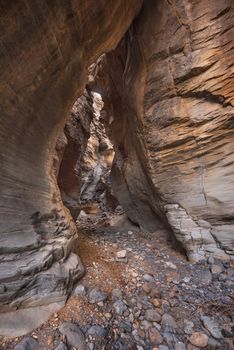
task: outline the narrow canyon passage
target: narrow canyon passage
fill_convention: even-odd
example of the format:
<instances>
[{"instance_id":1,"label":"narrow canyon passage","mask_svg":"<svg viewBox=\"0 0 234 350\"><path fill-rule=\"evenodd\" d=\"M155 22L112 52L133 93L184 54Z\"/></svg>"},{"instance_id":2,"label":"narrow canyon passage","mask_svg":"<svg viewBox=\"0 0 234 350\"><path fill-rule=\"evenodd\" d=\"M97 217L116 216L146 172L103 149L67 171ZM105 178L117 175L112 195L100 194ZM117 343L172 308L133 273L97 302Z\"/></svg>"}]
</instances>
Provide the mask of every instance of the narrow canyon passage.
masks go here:
<instances>
[{"instance_id":1,"label":"narrow canyon passage","mask_svg":"<svg viewBox=\"0 0 234 350\"><path fill-rule=\"evenodd\" d=\"M233 350L234 258L234 49L234 0L123 0L13 1L1 0L0 5L0 277L0 348L20 350L53 349L59 350L84 349L190 350L205 349Z\"/></svg>"}]
</instances>

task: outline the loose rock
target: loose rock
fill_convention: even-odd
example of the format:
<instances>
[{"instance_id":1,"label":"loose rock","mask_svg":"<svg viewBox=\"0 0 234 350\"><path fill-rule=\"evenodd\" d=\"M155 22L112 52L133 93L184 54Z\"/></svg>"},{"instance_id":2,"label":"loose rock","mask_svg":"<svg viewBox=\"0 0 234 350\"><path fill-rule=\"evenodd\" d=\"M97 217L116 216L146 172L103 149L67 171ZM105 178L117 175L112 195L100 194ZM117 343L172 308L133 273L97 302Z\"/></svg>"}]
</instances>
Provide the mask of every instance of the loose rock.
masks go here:
<instances>
[{"instance_id":1,"label":"loose rock","mask_svg":"<svg viewBox=\"0 0 234 350\"><path fill-rule=\"evenodd\" d=\"M88 295L89 301L92 304L97 303L103 301L105 301L107 298L107 294L98 290L94 288L94 289L91 290Z\"/></svg>"},{"instance_id":2,"label":"loose rock","mask_svg":"<svg viewBox=\"0 0 234 350\"><path fill-rule=\"evenodd\" d=\"M145 314L145 318L147 321L154 322L160 322L162 318L160 314L156 311L153 309L149 309L147 310L146 310Z\"/></svg>"},{"instance_id":3,"label":"loose rock","mask_svg":"<svg viewBox=\"0 0 234 350\"><path fill-rule=\"evenodd\" d=\"M73 295L74 294L76 296L81 295L85 295L86 293L86 289L84 285L80 284L74 289Z\"/></svg>"},{"instance_id":4,"label":"loose rock","mask_svg":"<svg viewBox=\"0 0 234 350\"><path fill-rule=\"evenodd\" d=\"M62 334L66 336L67 341L69 345L74 347L78 349L79 350L86 350L86 346L84 334L83 333L77 325L70 322L64 322L59 326L59 330Z\"/></svg>"},{"instance_id":5,"label":"loose rock","mask_svg":"<svg viewBox=\"0 0 234 350\"><path fill-rule=\"evenodd\" d=\"M204 326L211 334L215 339L219 339L223 338L220 327L219 326L216 322L209 317L207 316L201 316L201 320Z\"/></svg>"},{"instance_id":6,"label":"loose rock","mask_svg":"<svg viewBox=\"0 0 234 350\"><path fill-rule=\"evenodd\" d=\"M35 350L37 346L37 340L32 337L27 337L23 338L15 347L14 350Z\"/></svg>"},{"instance_id":7,"label":"loose rock","mask_svg":"<svg viewBox=\"0 0 234 350\"><path fill-rule=\"evenodd\" d=\"M148 332L149 340L152 345L158 345L162 343L163 342L163 338L157 329L158 328L149 328Z\"/></svg>"},{"instance_id":8,"label":"loose rock","mask_svg":"<svg viewBox=\"0 0 234 350\"><path fill-rule=\"evenodd\" d=\"M88 333L89 335L101 337L105 337L106 333L106 330L102 327L98 325L94 325L92 326L88 329Z\"/></svg>"},{"instance_id":9,"label":"loose rock","mask_svg":"<svg viewBox=\"0 0 234 350\"><path fill-rule=\"evenodd\" d=\"M175 345L175 350L186 350L186 347L184 343L182 342L177 342Z\"/></svg>"},{"instance_id":10,"label":"loose rock","mask_svg":"<svg viewBox=\"0 0 234 350\"><path fill-rule=\"evenodd\" d=\"M194 322L193 324L193 322L188 320L184 320L184 326L185 324L184 331L185 333L189 335L193 333Z\"/></svg>"},{"instance_id":11,"label":"loose rock","mask_svg":"<svg viewBox=\"0 0 234 350\"><path fill-rule=\"evenodd\" d=\"M165 314L162 316L162 320L161 322L162 326L166 326L166 325L171 327L171 328L175 329L177 328L177 324L174 318L169 314Z\"/></svg>"},{"instance_id":12,"label":"loose rock","mask_svg":"<svg viewBox=\"0 0 234 350\"><path fill-rule=\"evenodd\" d=\"M194 332L190 337L189 339L192 345L194 345L198 347L206 347L208 343L209 338L208 337L207 335L201 332Z\"/></svg>"},{"instance_id":13,"label":"loose rock","mask_svg":"<svg viewBox=\"0 0 234 350\"><path fill-rule=\"evenodd\" d=\"M223 270L221 266L214 264L211 266L211 272L214 274L220 274Z\"/></svg>"},{"instance_id":14,"label":"loose rock","mask_svg":"<svg viewBox=\"0 0 234 350\"><path fill-rule=\"evenodd\" d=\"M153 276L148 274L145 274L143 277L143 279L147 282L153 282L154 280Z\"/></svg>"},{"instance_id":15,"label":"loose rock","mask_svg":"<svg viewBox=\"0 0 234 350\"><path fill-rule=\"evenodd\" d=\"M122 300L117 300L113 305L114 308L117 314L121 315L123 314L126 309L127 311L127 306L124 304Z\"/></svg>"},{"instance_id":16,"label":"loose rock","mask_svg":"<svg viewBox=\"0 0 234 350\"><path fill-rule=\"evenodd\" d=\"M121 289L113 289L112 292L112 300L115 300L122 299L122 293Z\"/></svg>"},{"instance_id":17,"label":"loose rock","mask_svg":"<svg viewBox=\"0 0 234 350\"><path fill-rule=\"evenodd\" d=\"M56 348L55 350L68 350L67 346L63 343L60 343Z\"/></svg>"}]
</instances>

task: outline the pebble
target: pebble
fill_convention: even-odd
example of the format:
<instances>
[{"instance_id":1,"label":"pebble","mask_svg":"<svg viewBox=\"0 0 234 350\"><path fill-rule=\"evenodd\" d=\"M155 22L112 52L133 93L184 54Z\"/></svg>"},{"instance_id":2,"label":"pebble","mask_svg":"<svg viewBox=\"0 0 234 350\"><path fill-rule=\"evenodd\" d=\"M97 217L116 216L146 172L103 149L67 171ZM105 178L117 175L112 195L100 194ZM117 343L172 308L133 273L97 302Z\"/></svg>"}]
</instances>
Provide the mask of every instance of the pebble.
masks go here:
<instances>
[{"instance_id":1,"label":"pebble","mask_svg":"<svg viewBox=\"0 0 234 350\"><path fill-rule=\"evenodd\" d=\"M161 305L161 300L156 298L155 298L151 301L152 303L155 307L160 307Z\"/></svg>"},{"instance_id":2,"label":"pebble","mask_svg":"<svg viewBox=\"0 0 234 350\"><path fill-rule=\"evenodd\" d=\"M201 316L201 320L204 326L211 334L215 339L221 339L223 338L220 327L219 326L214 320L207 316Z\"/></svg>"},{"instance_id":3,"label":"pebble","mask_svg":"<svg viewBox=\"0 0 234 350\"><path fill-rule=\"evenodd\" d=\"M221 266L220 265L212 264L210 269L213 274L220 274L223 270Z\"/></svg>"},{"instance_id":4,"label":"pebble","mask_svg":"<svg viewBox=\"0 0 234 350\"><path fill-rule=\"evenodd\" d=\"M142 286L142 290L146 293L149 294L151 291L151 287L149 283L145 282Z\"/></svg>"},{"instance_id":5,"label":"pebble","mask_svg":"<svg viewBox=\"0 0 234 350\"><path fill-rule=\"evenodd\" d=\"M162 318L161 316L156 310L152 309L147 309L149 310L146 310L145 314L145 318L147 321L154 322L160 322Z\"/></svg>"},{"instance_id":6,"label":"pebble","mask_svg":"<svg viewBox=\"0 0 234 350\"><path fill-rule=\"evenodd\" d=\"M123 314L126 309L127 311L127 306L125 304L122 300L117 300L113 305L114 308L117 314L121 315Z\"/></svg>"},{"instance_id":7,"label":"pebble","mask_svg":"<svg viewBox=\"0 0 234 350\"><path fill-rule=\"evenodd\" d=\"M106 330L102 327L98 325L94 325L89 328L87 334L88 332L88 335L101 337L105 337L106 333Z\"/></svg>"},{"instance_id":8,"label":"pebble","mask_svg":"<svg viewBox=\"0 0 234 350\"><path fill-rule=\"evenodd\" d=\"M37 346L37 342L33 337L29 336L24 338L14 347L14 350L35 350Z\"/></svg>"},{"instance_id":9,"label":"pebble","mask_svg":"<svg viewBox=\"0 0 234 350\"><path fill-rule=\"evenodd\" d=\"M164 314L162 317L161 325L163 326L167 326L166 325L171 327L171 328L175 329L177 328L177 324L174 318L169 314Z\"/></svg>"},{"instance_id":10,"label":"pebble","mask_svg":"<svg viewBox=\"0 0 234 350\"><path fill-rule=\"evenodd\" d=\"M184 332L189 335L191 335L193 332L194 323L191 321L185 319L184 322L184 327L185 325L184 330Z\"/></svg>"},{"instance_id":11,"label":"pebble","mask_svg":"<svg viewBox=\"0 0 234 350\"><path fill-rule=\"evenodd\" d=\"M184 343L182 342L177 342L175 345L175 350L186 350L186 347Z\"/></svg>"},{"instance_id":12,"label":"pebble","mask_svg":"<svg viewBox=\"0 0 234 350\"><path fill-rule=\"evenodd\" d=\"M207 259L207 262L210 264L214 264L215 263L215 259L211 256Z\"/></svg>"},{"instance_id":13,"label":"pebble","mask_svg":"<svg viewBox=\"0 0 234 350\"><path fill-rule=\"evenodd\" d=\"M163 338L159 332L157 328L149 328L148 333L148 335L150 343L154 345L158 345L162 343L163 342Z\"/></svg>"},{"instance_id":14,"label":"pebble","mask_svg":"<svg viewBox=\"0 0 234 350\"><path fill-rule=\"evenodd\" d=\"M223 304L232 304L232 298L231 298L228 296L222 296L220 299Z\"/></svg>"},{"instance_id":15,"label":"pebble","mask_svg":"<svg viewBox=\"0 0 234 350\"><path fill-rule=\"evenodd\" d=\"M85 295L86 293L86 289L84 285L80 284L74 289L73 295L74 294L76 296L81 295Z\"/></svg>"},{"instance_id":16,"label":"pebble","mask_svg":"<svg viewBox=\"0 0 234 350\"><path fill-rule=\"evenodd\" d=\"M148 274L144 274L143 277L143 279L147 282L153 282L154 280L153 276Z\"/></svg>"},{"instance_id":17,"label":"pebble","mask_svg":"<svg viewBox=\"0 0 234 350\"><path fill-rule=\"evenodd\" d=\"M61 342L56 348L55 350L68 350L67 346L65 344Z\"/></svg>"},{"instance_id":18,"label":"pebble","mask_svg":"<svg viewBox=\"0 0 234 350\"><path fill-rule=\"evenodd\" d=\"M94 289L91 290L88 295L89 301L92 304L97 303L103 301L105 301L107 298L107 294L98 290L94 288Z\"/></svg>"},{"instance_id":19,"label":"pebble","mask_svg":"<svg viewBox=\"0 0 234 350\"><path fill-rule=\"evenodd\" d=\"M148 330L151 326L152 328L152 323L146 320L144 320L141 322L141 326L146 330Z\"/></svg>"},{"instance_id":20,"label":"pebble","mask_svg":"<svg viewBox=\"0 0 234 350\"><path fill-rule=\"evenodd\" d=\"M122 290L120 289L116 289L118 288L112 290L112 300L115 300L122 299L123 295L122 294Z\"/></svg>"},{"instance_id":21,"label":"pebble","mask_svg":"<svg viewBox=\"0 0 234 350\"><path fill-rule=\"evenodd\" d=\"M187 350L199 350L201 349L195 346L190 343L187 345Z\"/></svg>"},{"instance_id":22,"label":"pebble","mask_svg":"<svg viewBox=\"0 0 234 350\"><path fill-rule=\"evenodd\" d=\"M119 260L120 259L126 258L126 255L127 251L125 250L120 250L122 251L118 251L116 254L116 256Z\"/></svg>"},{"instance_id":23,"label":"pebble","mask_svg":"<svg viewBox=\"0 0 234 350\"><path fill-rule=\"evenodd\" d=\"M119 328L123 329L124 332L131 333L132 331L132 325L130 321L122 321L121 323L120 321Z\"/></svg>"},{"instance_id":24,"label":"pebble","mask_svg":"<svg viewBox=\"0 0 234 350\"><path fill-rule=\"evenodd\" d=\"M208 346L210 350L216 350L221 349L221 344L216 340L211 337L210 337L208 342Z\"/></svg>"},{"instance_id":25,"label":"pebble","mask_svg":"<svg viewBox=\"0 0 234 350\"><path fill-rule=\"evenodd\" d=\"M219 281L226 281L228 277L226 273L221 273L219 276Z\"/></svg>"},{"instance_id":26,"label":"pebble","mask_svg":"<svg viewBox=\"0 0 234 350\"><path fill-rule=\"evenodd\" d=\"M136 278L138 275L139 274L134 271L132 271L131 274L133 278Z\"/></svg>"},{"instance_id":27,"label":"pebble","mask_svg":"<svg viewBox=\"0 0 234 350\"><path fill-rule=\"evenodd\" d=\"M164 264L168 267L173 268L171 269L176 269L177 268L176 265L171 262L167 262Z\"/></svg>"},{"instance_id":28,"label":"pebble","mask_svg":"<svg viewBox=\"0 0 234 350\"><path fill-rule=\"evenodd\" d=\"M190 282L191 278L189 277L185 277L184 276L183 281L186 283Z\"/></svg>"},{"instance_id":29,"label":"pebble","mask_svg":"<svg viewBox=\"0 0 234 350\"><path fill-rule=\"evenodd\" d=\"M164 345L160 345L158 348L158 350L169 350L169 348L168 347Z\"/></svg>"},{"instance_id":30,"label":"pebble","mask_svg":"<svg viewBox=\"0 0 234 350\"><path fill-rule=\"evenodd\" d=\"M206 347L208 343L209 338L208 337L207 335L201 332L195 332L190 336L189 341L190 341L192 345L194 345L198 347Z\"/></svg>"},{"instance_id":31,"label":"pebble","mask_svg":"<svg viewBox=\"0 0 234 350\"><path fill-rule=\"evenodd\" d=\"M59 326L59 330L62 334L66 336L67 341L69 345L77 348L80 350L86 350L86 346L84 334L83 333L77 325L70 322L64 322Z\"/></svg>"},{"instance_id":32,"label":"pebble","mask_svg":"<svg viewBox=\"0 0 234 350\"><path fill-rule=\"evenodd\" d=\"M88 344L89 350L94 350L95 348L95 344L91 342L91 343Z\"/></svg>"}]
</instances>

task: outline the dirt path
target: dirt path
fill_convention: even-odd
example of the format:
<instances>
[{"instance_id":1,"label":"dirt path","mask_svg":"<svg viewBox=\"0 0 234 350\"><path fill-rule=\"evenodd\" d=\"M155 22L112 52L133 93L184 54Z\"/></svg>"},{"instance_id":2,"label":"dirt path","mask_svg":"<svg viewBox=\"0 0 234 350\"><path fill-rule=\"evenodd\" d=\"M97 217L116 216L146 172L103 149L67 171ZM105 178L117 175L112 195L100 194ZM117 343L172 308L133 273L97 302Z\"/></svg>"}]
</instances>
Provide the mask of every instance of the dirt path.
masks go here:
<instances>
[{"instance_id":1,"label":"dirt path","mask_svg":"<svg viewBox=\"0 0 234 350\"><path fill-rule=\"evenodd\" d=\"M85 287L85 292L71 297L64 308L46 323L30 334L37 339L38 349L43 350L56 349L60 341L66 342L69 349L79 349L79 347L69 347L69 334L65 338L59 331L59 325L65 321L70 321L79 325L85 336L88 349L128 349L145 350L156 349L163 350L219 349L226 350L233 349L234 273L233 267L217 262L191 265L180 252L174 249L166 231L160 230L153 235L146 234L126 221L123 216L119 215L107 220L97 220L91 217L79 222L80 237L75 250L81 258L86 268L86 274L79 284ZM209 344L203 347L196 347L191 344L191 335L197 332L201 332ZM205 315L214 320L220 335L213 338L209 326L205 325L201 318ZM107 299L91 303L89 293L93 288L106 294ZM14 345L19 342L20 338L9 341L2 340L1 349L14 350ZM125 262L116 262L116 256L118 251L125 251L126 255ZM104 333L96 334L90 334L93 325L100 326Z\"/></svg>"}]
</instances>

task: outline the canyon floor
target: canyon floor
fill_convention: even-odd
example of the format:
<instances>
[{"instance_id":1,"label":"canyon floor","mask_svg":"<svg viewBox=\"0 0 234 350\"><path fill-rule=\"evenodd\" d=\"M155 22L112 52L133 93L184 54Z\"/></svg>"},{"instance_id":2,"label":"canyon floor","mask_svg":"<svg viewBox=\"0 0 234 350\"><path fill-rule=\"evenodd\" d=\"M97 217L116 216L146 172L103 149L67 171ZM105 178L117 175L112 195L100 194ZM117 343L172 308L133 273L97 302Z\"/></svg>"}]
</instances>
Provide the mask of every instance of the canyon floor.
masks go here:
<instances>
[{"instance_id":1,"label":"canyon floor","mask_svg":"<svg viewBox=\"0 0 234 350\"><path fill-rule=\"evenodd\" d=\"M100 212L87 215L83 213L78 223L80 233L78 243L75 249L80 256L86 268L85 276L78 283L64 308L56 314L47 322L27 336L13 339L0 339L0 350L8 349L27 350L36 349L43 350L90 349L147 350L154 349L165 350L220 349L224 350L233 349L234 311L234 267L229 263L223 263L210 258L207 262L196 264L189 263L183 253L177 248L166 230L160 229L153 234L145 233L127 220L124 213L120 212L113 214Z\"/></svg>"}]
</instances>

